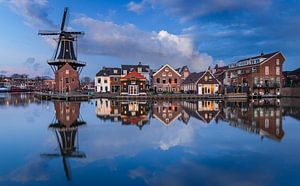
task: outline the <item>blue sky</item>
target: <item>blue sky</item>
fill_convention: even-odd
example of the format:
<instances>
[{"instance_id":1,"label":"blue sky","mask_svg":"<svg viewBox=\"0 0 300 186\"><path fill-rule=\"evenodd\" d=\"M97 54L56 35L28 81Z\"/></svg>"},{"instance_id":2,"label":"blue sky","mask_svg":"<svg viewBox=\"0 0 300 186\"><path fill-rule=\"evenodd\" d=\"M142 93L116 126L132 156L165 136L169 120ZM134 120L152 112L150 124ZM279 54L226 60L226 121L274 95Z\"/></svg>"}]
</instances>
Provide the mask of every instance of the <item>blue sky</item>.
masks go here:
<instances>
[{"instance_id":1,"label":"blue sky","mask_svg":"<svg viewBox=\"0 0 300 186\"><path fill-rule=\"evenodd\" d=\"M2 25L0 32L0 74L10 74L14 72L31 74L31 76L52 74L46 60L51 58L54 52L54 41L50 38L44 38L37 35L38 30L58 30L64 7L68 6L70 10L67 27L71 30L81 30L85 32L85 36L79 41L79 60L87 62L87 65L82 74L93 77L102 66L120 66L120 64L135 64L141 61L148 64L153 68L157 68L166 62L176 67L188 64L193 71L201 71L212 65L218 64L225 65L247 56L259 54L262 50L266 53L281 50L286 58L284 70L291 70L299 67L300 52L300 2L296 0L191 0L153 0L119 1L49 0L0 0L0 21Z\"/></svg>"}]
</instances>

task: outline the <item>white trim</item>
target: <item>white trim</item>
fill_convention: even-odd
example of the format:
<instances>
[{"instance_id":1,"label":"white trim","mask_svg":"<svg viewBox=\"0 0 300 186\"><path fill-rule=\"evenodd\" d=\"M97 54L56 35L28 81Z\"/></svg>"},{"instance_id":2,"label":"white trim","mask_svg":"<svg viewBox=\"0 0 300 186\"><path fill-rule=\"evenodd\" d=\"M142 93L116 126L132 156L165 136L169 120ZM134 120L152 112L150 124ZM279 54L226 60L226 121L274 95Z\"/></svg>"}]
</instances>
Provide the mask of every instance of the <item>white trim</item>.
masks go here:
<instances>
[{"instance_id":1,"label":"white trim","mask_svg":"<svg viewBox=\"0 0 300 186\"><path fill-rule=\"evenodd\" d=\"M153 78L156 74L157 76L158 71L159 72L166 67L169 67L171 69L181 77L181 73L180 75L179 72L178 72L168 64L166 64L163 66L153 74Z\"/></svg>"}]
</instances>

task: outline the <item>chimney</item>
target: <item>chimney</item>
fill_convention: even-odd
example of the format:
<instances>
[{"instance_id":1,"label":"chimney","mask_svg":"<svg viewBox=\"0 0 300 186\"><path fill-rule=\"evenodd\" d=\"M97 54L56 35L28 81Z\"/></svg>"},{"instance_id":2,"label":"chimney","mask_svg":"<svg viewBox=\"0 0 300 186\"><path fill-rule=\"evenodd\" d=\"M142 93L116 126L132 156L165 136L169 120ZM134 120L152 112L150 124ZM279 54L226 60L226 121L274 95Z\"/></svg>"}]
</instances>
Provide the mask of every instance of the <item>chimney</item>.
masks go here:
<instances>
[{"instance_id":1,"label":"chimney","mask_svg":"<svg viewBox=\"0 0 300 186\"><path fill-rule=\"evenodd\" d=\"M139 62L138 65L142 65L142 62Z\"/></svg>"}]
</instances>

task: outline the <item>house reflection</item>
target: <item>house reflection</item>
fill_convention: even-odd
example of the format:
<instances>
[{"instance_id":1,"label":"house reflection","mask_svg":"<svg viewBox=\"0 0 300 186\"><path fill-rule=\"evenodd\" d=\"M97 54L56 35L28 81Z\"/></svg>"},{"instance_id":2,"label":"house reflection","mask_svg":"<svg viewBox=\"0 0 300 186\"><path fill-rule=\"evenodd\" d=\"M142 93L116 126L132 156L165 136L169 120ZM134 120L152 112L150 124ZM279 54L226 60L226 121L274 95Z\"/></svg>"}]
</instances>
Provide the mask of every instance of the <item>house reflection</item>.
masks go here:
<instances>
[{"instance_id":1,"label":"house reflection","mask_svg":"<svg viewBox=\"0 0 300 186\"><path fill-rule=\"evenodd\" d=\"M22 106L20 107L25 106L35 102L39 102L34 96L34 94L26 93L1 93L0 96L0 106L16 106L14 107Z\"/></svg>"},{"instance_id":2,"label":"house reflection","mask_svg":"<svg viewBox=\"0 0 300 186\"><path fill-rule=\"evenodd\" d=\"M165 125L171 125L175 120L180 119L181 115L182 107L180 103L181 102L171 101L155 101L153 104L153 117L160 121Z\"/></svg>"},{"instance_id":3,"label":"house reflection","mask_svg":"<svg viewBox=\"0 0 300 186\"><path fill-rule=\"evenodd\" d=\"M145 101L120 101L105 99L98 99L96 102L97 107L96 112L98 118L104 121L119 122L121 122L123 126L124 125L134 125L141 129L144 125L149 124L149 109L150 111L149 103Z\"/></svg>"},{"instance_id":4,"label":"house reflection","mask_svg":"<svg viewBox=\"0 0 300 186\"><path fill-rule=\"evenodd\" d=\"M224 121L228 122L230 126L242 129L248 132L254 133L261 136L262 138L267 137L276 140L280 141L284 135L284 131L282 125L282 109L279 102L275 99L273 100L258 100L251 102L226 102L223 111L224 115L223 116Z\"/></svg>"},{"instance_id":5,"label":"house reflection","mask_svg":"<svg viewBox=\"0 0 300 186\"><path fill-rule=\"evenodd\" d=\"M190 117L192 117L201 121L204 123L209 124L212 120L216 120L219 118L217 118L220 113L220 102L217 100L202 100L200 101L191 101L193 102L188 101L184 101L182 104L183 108L182 115L182 121L186 123L189 121Z\"/></svg>"},{"instance_id":6,"label":"house reflection","mask_svg":"<svg viewBox=\"0 0 300 186\"><path fill-rule=\"evenodd\" d=\"M119 122L125 125L136 125L141 129L146 124L150 124L151 119L154 119L167 126L173 125L174 121L178 121L188 125L191 121L192 118L202 124L218 123L222 121L232 127L243 129L245 131L257 134L262 138L267 137L279 141L284 137L284 131L282 125L282 103L275 99L250 101L244 100L221 100L223 101L215 100L185 101L170 101L160 100L151 102L143 101L121 101L105 99L99 99L97 102L97 107L96 112L98 118L105 121L108 120L112 122Z\"/></svg>"},{"instance_id":7,"label":"house reflection","mask_svg":"<svg viewBox=\"0 0 300 186\"><path fill-rule=\"evenodd\" d=\"M68 180L71 180L70 167L68 164L68 158L85 158L86 156L84 152L79 151L78 134L78 130L80 126L86 125L86 122L81 119L80 114L80 102L54 102L55 113L55 117L49 126L49 128L53 130L55 134L58 143L59 151L53 153L41 154L42 157L54 158L55 157L62 157L63 164L65 173Z\"/></svg>"},{"instance_id":8,"label":"house reflection","mask_svg":"<svg viewBox=\"0 0 300 186\"><path fill-rule=\"evenodd\" d=\"M149 104L145 101L123 101L125 102L121 102L121 114L122 124L125 125L133 125L137 126L141 131L142 127L146 124L149 124L149 118L148 114L149 110Z\"/></svg>"}]
</instances>

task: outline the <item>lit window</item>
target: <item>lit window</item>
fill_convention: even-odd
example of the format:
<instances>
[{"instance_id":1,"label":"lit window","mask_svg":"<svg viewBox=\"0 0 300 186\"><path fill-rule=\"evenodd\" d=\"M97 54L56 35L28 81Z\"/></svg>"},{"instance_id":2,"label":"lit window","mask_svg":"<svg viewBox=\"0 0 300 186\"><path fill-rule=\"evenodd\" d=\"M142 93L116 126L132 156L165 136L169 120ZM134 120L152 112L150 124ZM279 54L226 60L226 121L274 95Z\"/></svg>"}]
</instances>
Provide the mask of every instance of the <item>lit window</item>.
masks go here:
<instances>
[{"instance_id":1,"label":"lit window","mask_svg":"<svg viewBox=\"0 0 300 186\"><path fill-rule=\"evenodd\" d=\"M265 66L265 75L269 75L269 66Z\"/></svg>"},{"instance_id":2,"label":"lit window","mask_svg":"<svg viewBox=\"0 0 300 186\"><path fill-rule=\"evenodd\" d=\"M276 75L280 75L280 67L276 67Z\"/></svg>"},{"instance_id":3,"label":"lit window","mask_svg":"<svg viewBox=\"0 0 300 186\"><path fill-rule=\"evenodd\" d=\"M65 74L66 72L67 76L69 74L69 70L66 70Z\"/></svg>"},{"instance_id":4,"label":"lit window","mask_svg":"<svg viewBox=\"0 0 300 186\"><path fill-rule=\"evenodd\" d=\"M276 59L276 65L280 65L280 60L278 59Z\"/></svg>"}]
</instances>

